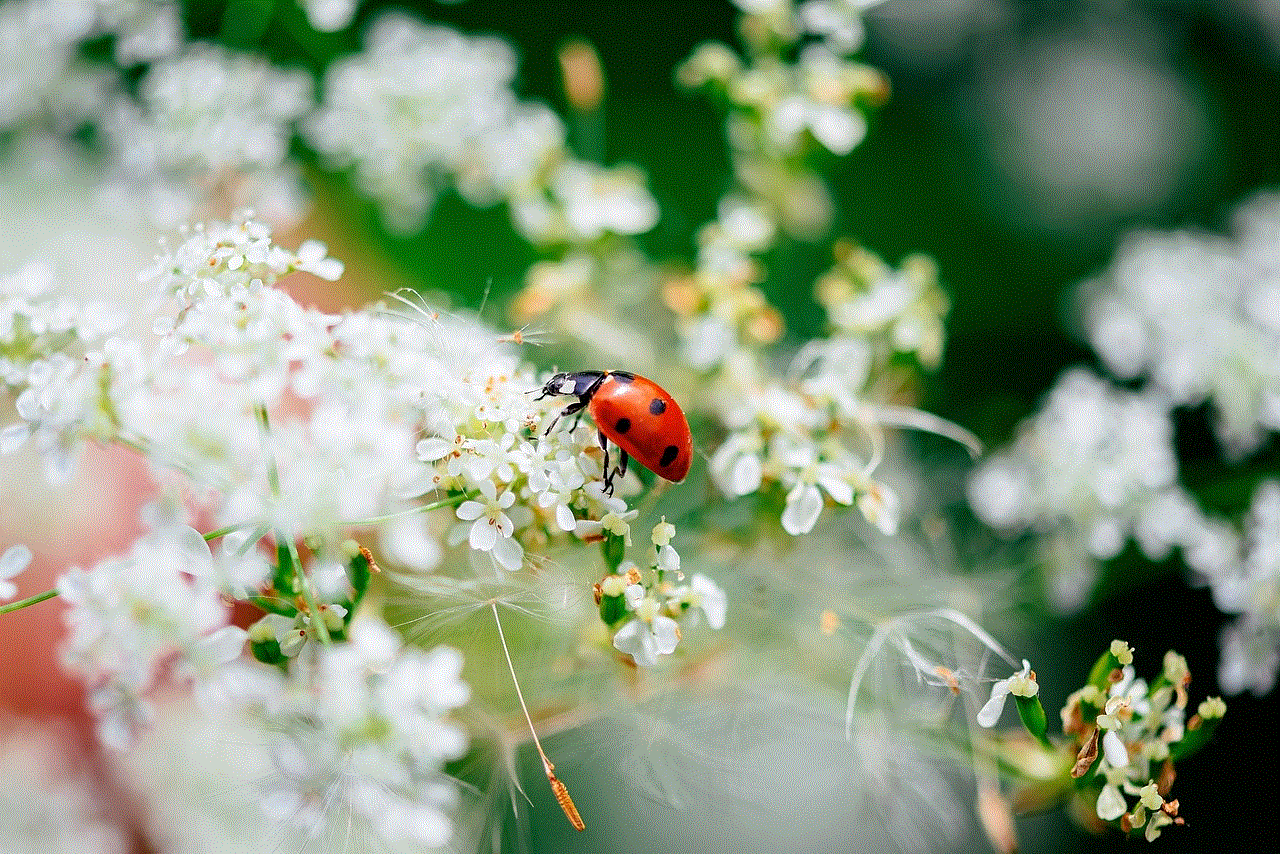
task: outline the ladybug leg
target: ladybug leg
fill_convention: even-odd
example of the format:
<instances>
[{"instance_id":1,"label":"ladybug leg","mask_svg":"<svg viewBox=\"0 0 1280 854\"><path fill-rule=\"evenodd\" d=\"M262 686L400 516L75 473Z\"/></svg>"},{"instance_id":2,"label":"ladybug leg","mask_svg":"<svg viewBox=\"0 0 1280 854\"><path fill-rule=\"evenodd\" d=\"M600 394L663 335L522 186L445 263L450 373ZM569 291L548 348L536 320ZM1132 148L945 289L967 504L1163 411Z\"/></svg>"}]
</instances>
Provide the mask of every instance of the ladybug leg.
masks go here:
<instances>
[{"instance_id":1,"label":"ladybug leg","mask_svg":"<svg viewBox=\"0 0 1280 854\"><path fill-rule=\"evenodd\" d=\"M549 435L561 418L570 415L577 413L579 417L575 421L572 429L576 428L577 422L581 417L580 412L587 405L585 401L579 400L565 407L553 420L543 435Z\"/></svg>"},{"instance_id":2,"label":"ladybug leg","mask_svg":"<svg viewBox=\"0 0 1280 854\"><path fill-rule=\"evenodd\" d=\"M608 445L608 440L602 430L598 434L598 440L603 452L603 491L606 496L612 496L614 487L613 484L613 473L610 469L610 457Z\"/></svg>"},{"instance_id":3,"label":"ladybug leg","mask_svg":"<svg viewBox=\"0 0 1280 854\"><path fill-rule=\"evenodd\" d=\"M625 476L627 469L629 460L629 456L626 451L619 448L620 456L620 462L616 472L620 476Z\"/></svg>"}]
</instances>

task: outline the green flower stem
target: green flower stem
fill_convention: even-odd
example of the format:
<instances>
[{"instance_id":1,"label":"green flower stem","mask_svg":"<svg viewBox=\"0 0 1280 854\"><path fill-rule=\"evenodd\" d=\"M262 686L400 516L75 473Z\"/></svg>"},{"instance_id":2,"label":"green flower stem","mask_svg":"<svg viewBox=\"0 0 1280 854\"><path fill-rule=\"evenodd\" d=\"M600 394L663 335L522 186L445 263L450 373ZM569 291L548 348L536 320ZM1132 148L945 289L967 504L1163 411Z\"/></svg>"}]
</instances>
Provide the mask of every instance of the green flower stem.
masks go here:
<instances>
[{"instance_id":1,"label":"green flower stem","mask_svg":"<svg viewBox=\"0 0 1280 854\"><path fill-rule=\"evenodd\" d=\"M311 616L311 623L314 627L319 641L324 645L330 645L332 641L307 575L302 569L300 557L293 537L281 530L276 531L277 544L284 544L290 557L300 592ZM281 493L278 468L268 443L270 432L268 411L264 405L257 405L256 416L261 429L260 436L263 450L267 463L268 482L273 496L279 498Z\"/></svg>"},{"instance_id":2,"label":"green flower stem","mask_svg":"<svg viewBox=\"0 0 1280 854\"><path fill-rule=\"evenodd\" d=\"M0 605L0 615L14 612L50 599L58 595L58 590L54 588L21 600L15 601L4 605Z\"/></svg>"},{"instance_id":3,"label":"green flower stem","mask_svg":"<svg viewBox=\"0 0 1280 854\"><path fill-rule=\"evenodd\" d=\"M429 512L447 506L456 506L468 498L469 493L465 492L431 503L410 508L392 513L346 523L350 527L364 527L379 524L396 519Z\"/></svg>"},{"instance_id":4,"label":"green flower stem","mask_svg":"<svg viewBox=\"0 0 1280 854\"><path fill-rule=\"evenodd\" d=\"M331 638L307 574L302 571L300 557L294 539L278 531L276 535L284 541L293 564L301 593L311 615L311 623L314 627L319 640L324 646L332 643Z\"/></svg>"},{"instance_id":5,"label":"green flower stem","mask_svg":"<svg viewBox=\"0 0 1280 854\"><path fill-rule=\"evenodd\" d=\"M251 522L247 522L229 525L201 535L206 542L213 540L252 526L257 523Z\"/></svg>"}]
</instances>

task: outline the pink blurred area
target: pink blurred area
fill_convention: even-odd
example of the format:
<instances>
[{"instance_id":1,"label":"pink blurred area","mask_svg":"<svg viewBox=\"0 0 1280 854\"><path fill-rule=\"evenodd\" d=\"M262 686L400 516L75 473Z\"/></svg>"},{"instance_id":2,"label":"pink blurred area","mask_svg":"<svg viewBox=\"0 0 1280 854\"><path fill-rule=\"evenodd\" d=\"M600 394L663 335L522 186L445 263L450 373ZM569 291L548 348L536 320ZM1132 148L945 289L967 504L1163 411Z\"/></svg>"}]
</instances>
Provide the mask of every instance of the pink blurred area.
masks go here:
<instances>
[{"instance_id":1,"label":"pink blurred area","mask_svg":"<svg viewBox=\"0 0 1280 854\"><path fill-rule=\"evenodd\" d=\"M17 600L54 588L57 578L71 566L91 566L101 558L125 550L140 532L138 510L155 489L144 464L133 450L90 445L81 458L72 482L51 491L39 480L38 470L24 473L28 488L23 495L10 497L0 532L0 551L9 544L24 543L34 552L31 564L14 579L18 587ZM0 617L0 649L4 649L4 666L0 668L0 710L19 717L56 717L87 724L83 686L60 668L57 645L64 632L61 602L56 598Z\"/></svg>"},{"instance_id":2,"label":"pink blurred area","mask_svg":"<svg viewBox=\"0 0 1280 854\"><path fill-rule=\"evenodd\" d=\"M84 684L61 667L59 648L66 634L63 603L57 597L0 617L0 744L21 767L0 766L18 775L17 787L66 792L87 810L74 831L87 838L102 830L110 841L102 851L139 852L157 850L145 831L147 806L125 791L118 758L98 744ZM85 447L68 482L52 487L46 480L42 463L30 446L4 459L0 475L0 554L11 545L24 544L34 553L31 563L13 579L18 589L13 602L54 588L59 576L75 565L87 569L106 557L125 552L145 529L139 511L159 491L147 464L137 451L130 448L92 444ZM297 273L282 283L300 302L331 312L367 302L367 292L348 283L359 279L354 275L337 284ZM277 244L291 248L316 235L307 222L292 233L276 235ZM256 617L237 608L232 619L243 625ZM69 826L78 820L68 815L64 820ZM57 811L55 798L48 808Z\"/></svg>"}]
</instances>

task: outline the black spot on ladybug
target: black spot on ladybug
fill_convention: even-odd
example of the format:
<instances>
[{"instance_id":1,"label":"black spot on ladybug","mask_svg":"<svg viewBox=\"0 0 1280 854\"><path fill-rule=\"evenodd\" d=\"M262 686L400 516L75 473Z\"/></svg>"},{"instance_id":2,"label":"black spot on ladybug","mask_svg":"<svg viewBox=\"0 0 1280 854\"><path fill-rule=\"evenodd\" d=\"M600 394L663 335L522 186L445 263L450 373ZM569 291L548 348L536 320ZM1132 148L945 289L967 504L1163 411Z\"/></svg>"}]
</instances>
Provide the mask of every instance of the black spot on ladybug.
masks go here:
<instances>
[{"instance_id":1,"label":"black spot on ladybug","mask_svg":"<svg viewBox=\"0 0 1280 854\"><path fill-rule=\"evenodd\" d=\"M649 405L649 412L653 415L657 416L662 414L666 411L667 405L663 399L659 398L653 398Z\"/></svg>"},{"instance_id":2,"label":"black spot on ladybug","mask_svg":"<svg viewBox=\"0 0 1280 854\"><path fill-rule=\"evenodd\" d=\"M614 426L616 431L619 433L625 434L631 427L631 420L624 417L618 419Z\"/></svg>"},{"instance_id":3,"label":"black spot on ladybug","mask_svg":"<svg viewBox=\"0 0 1280 854\"><path fill-rule=\"evenodd\" d=\"M666 467L675 461L679 453L678 447L674 445L669 445L664 450L659 463L660 467Z\"/></svg>"},{"instance_id":4,"label":"black spot on ladybug","mask_svg":"<svg viewBox=\"0 0 1280 854\"><path fill-rule=\"evenodd\" d=\"M609 375L618 381L629 384L634 381L636 375L626 372L613 372Z\"/></svg>"}]
</instances>

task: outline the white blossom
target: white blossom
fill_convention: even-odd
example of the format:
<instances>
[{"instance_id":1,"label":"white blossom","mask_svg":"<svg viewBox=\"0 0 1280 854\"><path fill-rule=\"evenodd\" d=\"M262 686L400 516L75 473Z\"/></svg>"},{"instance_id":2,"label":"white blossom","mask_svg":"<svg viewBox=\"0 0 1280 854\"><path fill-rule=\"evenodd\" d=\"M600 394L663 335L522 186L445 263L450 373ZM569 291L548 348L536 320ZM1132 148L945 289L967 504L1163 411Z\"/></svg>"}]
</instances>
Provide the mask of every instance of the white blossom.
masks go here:
<instances>
[{"instance_id":1,"label":"white blossom","mask_svg":"<svg viewBox=\"0 0 1280 854\"><path fill-rule=\"evenodd\" d=\"M1018 696L1035 696L1038 691L1038 687L1031 672L1030 663L1024 658L1022 669L1004 679L995 682L992 687L990 697L977 714L976 720L979 725L986 728L993 727L999 719L1007 697L1011 694Z\"/></svg>"},{"instance_id":2,"label":"white blossom","mask_svg":"<svg viewBox=\"0 0 1280 854\"><path fill-rule=\"evenodd\" d=\"M25 545L19 544L8 547L0 556L0 603L14 597L18 589L12 580L28 566L33 556L31 550Z\"/></svg>"},{"instance_id":3,"label":"white blossom","mask_svg":"<svg viewBox=\"0 0 1280 854\"><path fill-rule=\"evenodd\" d=\"M531 186L539 169L559 154L564 142L564 127L545 109L519 103L509 87L515 72L515 52L496 38L469 38L448 29L424 25L404 15L384 14L367 30L364 52L331 65L325 76L323 106L308 120L305 131L313 146L336 168L353 168L355 183L380 203L390 224L405 231L419 226L441 188L454 179L476 203L491 203Z\"/></svg>"},{"instance_id":4,"label":"white blossom","mask_svg":"<svg viewBox=\"0 0 1280 854\"><path fill-rule=\"evenodd\" d=\"M451 813L458 795L442 771L443 763L460 757L467 749L467 736L447 715L469 700L469 690L460 678L462 656L445 646L429 651L404 646L396 633L376 618L362 618L352 623L350 641L319 650L313 663L301 662L284 678L262 673L240 683L241 688L228 697L229 709L249 715L268 742L276 774L267 781L263 806L270 817L296 826L314 837L328 837L352 821L391 851L410 851L445 848L454 834Z\"/></svg>"},{"instance_id":5,"label":"white blossom","mask_svg":"<svg viewBox=\"0 0 1280 854\"><path fill-rule=\"evenodd\" d=\"M1237 214L1237 241L1189 233L1135 235L1125 242L1103 281L1089 289L1087 313L1091 343L1119 378L1144 375L1178 406L1195 406L1208 399L1215 406L1217 431L1229 455L1237 457L1257 447L1265 431L1280 429L1280 301L1275 296L1280 286L1273 260L1280 238L1266 223L1280 220L1280 203L1264 195L1244 204Z\"/></svg>"},{"instance_id":6,"label":"white blossom","mask_svg":"<svg viewBox=\"0 0 1280 854\"><path fill-rule=\"evenodd\" d=\"M228 613L213 584L212 556L200 535L190 528L159 529L135 543L129 554L104 560L88 570L73 569L61 576L56 584L60 597L69 605L66 618L70 632L60 651L64 666L86 679L92 687L90 700L99 718L99 732L105 743L120 750L127 746L138 726L150 717L150 705L144 696L158 675L158 667L175 652L191 673L205 677L226 661L217 651L226 646L205 644L203 639L225 626ZM238 651L245 633L235 628L236 636L223 635Z\"/></svg>"}]
</instances>

